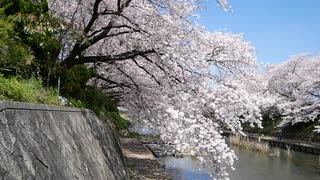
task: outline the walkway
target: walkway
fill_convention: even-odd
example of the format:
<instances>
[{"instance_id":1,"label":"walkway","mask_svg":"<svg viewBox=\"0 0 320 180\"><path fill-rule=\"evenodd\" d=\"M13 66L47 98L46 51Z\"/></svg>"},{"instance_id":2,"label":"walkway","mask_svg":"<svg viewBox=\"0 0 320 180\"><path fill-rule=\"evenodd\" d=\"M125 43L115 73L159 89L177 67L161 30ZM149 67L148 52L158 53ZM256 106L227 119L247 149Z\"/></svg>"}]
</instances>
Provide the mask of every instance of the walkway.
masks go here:
<instances>
[{"instance_id":1,"label":"walkway","mask_svg":"<svg viewBox=\"0 0 320 180\"><path fill-rule=\"evenodd\" d=\"M130 179L137 180L160 180L158 179L165 180L169 180L170 176L165 171L164 167L162 167L154 157L151 151L147 148L141 143L138 140L130 138L121 138L120 140L123 153L126 158L126 161L130 178Z\"/></svg>"}]
</instances>

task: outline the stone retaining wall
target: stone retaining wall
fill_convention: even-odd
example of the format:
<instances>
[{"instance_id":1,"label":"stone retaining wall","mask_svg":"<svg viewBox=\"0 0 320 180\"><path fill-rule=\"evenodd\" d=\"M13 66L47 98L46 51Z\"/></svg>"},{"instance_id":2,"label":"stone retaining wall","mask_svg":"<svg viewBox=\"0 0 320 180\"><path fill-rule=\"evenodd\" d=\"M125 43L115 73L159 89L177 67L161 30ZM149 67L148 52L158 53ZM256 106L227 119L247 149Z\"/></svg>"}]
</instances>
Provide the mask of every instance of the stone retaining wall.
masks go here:
<instances>
[{"instance_id":1,"label":"stone retaining wall","mask_svg":"<svg viewBox=\"0 0 320 180\"><path fill-rule=\"evenodd\" d=\"M41 105L4 101L0 101L0 179L50 179L55 180L74 179L87 180L91 179L100 180L128 179L127 171L118 140L109 122L102 122L93 112L88 110L64 107Z\"/></svg>"}]
</instances>

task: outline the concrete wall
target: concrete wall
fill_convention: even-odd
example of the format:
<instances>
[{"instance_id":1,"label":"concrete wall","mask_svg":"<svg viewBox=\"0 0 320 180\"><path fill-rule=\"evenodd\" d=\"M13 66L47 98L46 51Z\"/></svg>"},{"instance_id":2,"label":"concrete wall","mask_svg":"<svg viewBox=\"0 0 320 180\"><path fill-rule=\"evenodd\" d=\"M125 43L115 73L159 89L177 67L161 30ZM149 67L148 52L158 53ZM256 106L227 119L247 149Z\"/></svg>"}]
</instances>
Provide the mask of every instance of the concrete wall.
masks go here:
<instances>
[{"instance_id":1,"label":"concrete wall","mask_svg":"<svg viewBox=\"0 0 320 180\"><path fill-rule=\"evenodd\" d=\"M46 180L50 179L55 180L74 179L87 180L91 179L100 180L128 179L126 168L118 140L113 131L109 123L104 123L96 117L94 113L88 110L83 110L72 108L30 104L4 101L0 101L0 179L37 179Z\"/></svg>"}]
</instances>

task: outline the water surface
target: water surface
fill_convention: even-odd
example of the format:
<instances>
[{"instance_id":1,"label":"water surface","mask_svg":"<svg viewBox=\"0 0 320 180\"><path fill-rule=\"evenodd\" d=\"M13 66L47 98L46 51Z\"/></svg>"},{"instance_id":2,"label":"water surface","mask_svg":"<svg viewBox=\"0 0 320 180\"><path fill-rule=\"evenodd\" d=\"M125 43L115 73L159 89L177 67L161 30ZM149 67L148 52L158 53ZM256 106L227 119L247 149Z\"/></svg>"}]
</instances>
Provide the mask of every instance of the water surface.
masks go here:
<instances>
[{"instance_id":1,"label":"water surface","mask_svg":"<svg viewBox=\"0 0 320 180\"><path fill-rule=\"evenodd\" d=\"M236 171L229 170L230 178L232 180L320 180L319 156L298 152L295 152L295 156L291 159L283 158L278 158L265 154L255 152L234 146L232 146L239 160L235 162ZM211 170L206 169L202 169L197 163L196 159L190 157L178 158L170 157L166 157L168 158L161 159L160 162L164 163L168 172L172 175L174 180L205 180L212 179L207 173Z\"/></svg>"}]
</instances>

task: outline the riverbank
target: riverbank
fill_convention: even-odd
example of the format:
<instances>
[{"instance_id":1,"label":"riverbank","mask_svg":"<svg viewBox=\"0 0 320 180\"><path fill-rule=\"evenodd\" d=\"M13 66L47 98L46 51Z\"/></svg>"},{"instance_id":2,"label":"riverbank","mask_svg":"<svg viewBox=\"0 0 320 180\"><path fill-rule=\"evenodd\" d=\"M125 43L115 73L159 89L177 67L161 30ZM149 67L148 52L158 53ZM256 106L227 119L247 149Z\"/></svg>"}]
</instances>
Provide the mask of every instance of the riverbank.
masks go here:
<instances>
[{"instance_id":1,"label":"riverbank","mask_svg":"<svg viewBox=\"0 0 320 180\"><path fill-rule=\"evenodd\" d=\"M260 135L258 134L254 134L246 133L246 137L242 136L242 138L245 138L251 141L259 141L263 143L267 143L271 146L273 147L277 147L285 149L289 147L293 150L311 154L319 155L320 153L320 143L309 142L284 138L281 140L280 141L277 137ZM235 134L230 131L224 131L223 135L224 134L226 136L234 135Z\"/></svg>"},{"instance_id":2,"label":"riverbank","mask_svg":"<svg viewBox=\"0 0 320 180\"><path fill-rule=\"evenodd\" d=\"M175 149L174 145L165 143L158 137L152 137L148 136L150 137L144 137L140 139L140 142L144 144L153 154L156 158L170 157L183 157L183 154Z\"/></svg>"},{"instance_id":3,"label":"riverbank","mask_svg":"<svg viewBox=\"0 0 320 180\"><path fill-rule=\"evenodd\" d=\"M121 143L123 148L123 152L126 157L129 175L131 179L179 179L183 178L188 179L210 179L207 173L198 171L196 164L190 157L176 158L177 157L181 157L178 152L175 151L172 145L162 142L158 136L148 135L140 135L133 139L127 138L121 138ZM287 166L290 170L289 172L293 173L302 169L307 172L311 172L312 173L306 173L297 179L300 179L307 174L312 178L317 177L318 167L318 156L310 155L313 153L306 154L298 152L294 152L294 156L289 158L285 157L282 157L286 153L281 149L281 158L276 158L276 154L273 150L270 157L270 153L260 153L247 149L233 146L233 149L237 149L237 156L240 152L240 160L242 164L252 158L251 156L256 156L256 159L263 159L253 161L263 168L257 167L257 171L261 171L260 173L265 175L264 171L260 170L265 168L264 162L267 161L273 165L267 168L275 169L272 166ZM306 142L287 139L279 140L275 137L267 136L263 136L263 137L256 134L247 134L247 138L252 140L258 142L260 136L260 141L260 142L267 143L271 143L270 147L275 146L275 142L282 143L282 144L287 143L298 145L305 148L312 147L317 147L320 145L315 143L309 144ZM241 173L247 174L247 167L240 166L239 162L236 162L235 168L240 170L236 172L231 172L231 178L238 177L240 173L245 179L249 177ZM276 174L269 174L270 177L280 177L281 174L274 173ZM282 145L284 149L286 151L286 146ZM298 177L298 173L292 177ZM258 178L257 174L252 177ZM276 148L280 152L280 148ZM243 153L246 155L243 157ZM192 168L187 170L186 168Z\"/></svg>"},{"instance_id":4,"label":"riverbank","mask_svg":"<svg viewBox=\"0 0 320 180\"><path fill-rule=\"evenodd\" d=\"M123 153L125 157L128 169L128 171L130 179L137 180L150 180L154 179L154 180L158 179L167 180L171 179L169 175L165 170L163 166L160 165L153 154L144 144L140 142L136 139L130 138L120 138L121 146Z\"/></svg>"}]
</instances>

